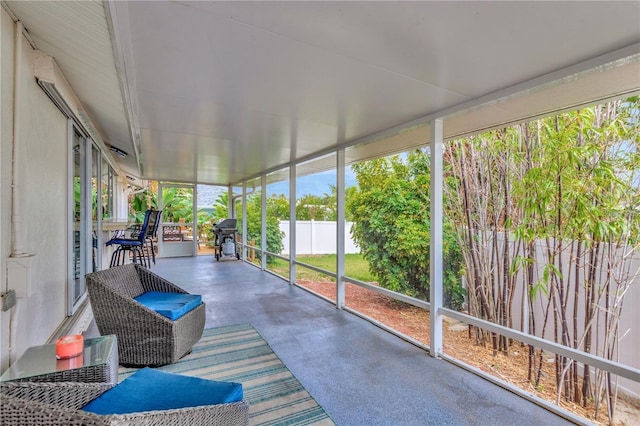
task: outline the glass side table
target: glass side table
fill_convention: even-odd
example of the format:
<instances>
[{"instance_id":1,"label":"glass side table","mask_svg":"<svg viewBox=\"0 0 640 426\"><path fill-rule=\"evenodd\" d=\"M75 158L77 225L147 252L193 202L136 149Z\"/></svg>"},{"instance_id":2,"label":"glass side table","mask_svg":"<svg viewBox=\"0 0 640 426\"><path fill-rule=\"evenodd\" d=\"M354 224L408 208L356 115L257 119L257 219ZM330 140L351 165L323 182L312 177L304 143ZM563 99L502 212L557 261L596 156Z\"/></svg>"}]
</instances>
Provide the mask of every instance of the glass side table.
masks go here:
<instances>
[{"instance_id":1,"label":"glass side table","mask_svg":"<svg viewBox=\"0 0 640 426\"><path fill-rule=\"evenodd\" d=\"M51 344L31 347L15 362L10 366L0 378L0 382L74 382L97 383L117 383L118 359L117 341L115 334L84 339L84 345L83 354L73 358L62 360L56 359L56 351L55 344Z\"/></svg>"}]
</instances>

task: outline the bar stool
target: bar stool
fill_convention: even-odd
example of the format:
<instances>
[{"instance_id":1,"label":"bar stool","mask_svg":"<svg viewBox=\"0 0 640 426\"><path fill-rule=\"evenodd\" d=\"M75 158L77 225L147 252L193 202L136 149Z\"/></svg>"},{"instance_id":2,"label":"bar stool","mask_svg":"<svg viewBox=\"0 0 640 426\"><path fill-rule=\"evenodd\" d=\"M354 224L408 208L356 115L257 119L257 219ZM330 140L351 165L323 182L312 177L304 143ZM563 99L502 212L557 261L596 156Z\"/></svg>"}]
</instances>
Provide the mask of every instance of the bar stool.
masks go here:
<instances>
[{"instance_id":1,"label":"bar stool","mask_svg":"<svg viewBox=\"0 0 640 426\"><path fill-rule=\"evenodd\" d=\"M150 210L146 210L144 220L140 230L134 238L121 238L117 236L106 242L106 246L118 244L118 248L113 253L111 258L110 267L126 263L125 262L126 256L133 252L133 263L137 263L138 257L142 266L150 266L147 261L146 257L143 250L146 239L151 214L157 212Z\"/></svg>"},{"instance_id":2,"label":"bar stool","mask_svg":"<svg viewBox=\"0 0 640 426\"><path fill-rule=\"evenodd\" d=\"M148 261L150 266L152 260L154 265L156 263L155 256L155 251L154 242L157 237L157 233L161 217L162 210L153 210L150 216L149 223L149 230L147 234L144 246ZM149 256L149 250L152 253Z\"/></svg>"}]
</instances>

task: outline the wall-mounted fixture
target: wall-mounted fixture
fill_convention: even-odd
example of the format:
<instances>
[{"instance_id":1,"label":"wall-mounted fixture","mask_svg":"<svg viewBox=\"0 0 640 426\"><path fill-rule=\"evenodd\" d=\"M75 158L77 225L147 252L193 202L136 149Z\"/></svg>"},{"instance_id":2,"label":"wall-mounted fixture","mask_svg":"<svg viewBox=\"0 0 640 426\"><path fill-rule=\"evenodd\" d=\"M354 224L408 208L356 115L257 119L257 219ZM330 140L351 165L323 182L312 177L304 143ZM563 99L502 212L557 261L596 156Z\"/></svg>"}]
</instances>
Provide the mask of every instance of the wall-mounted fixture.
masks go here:
<instances>
[{"instance_id":1,"label":"wall-mounted fixture","mask_svg":"<svg viewBox=\"0 0 640 426\"><path fill-rule=\"evenodd\" d=\"M38 78L37 83L44 91L48 96L67 118L74 119L74 114L71 109L63 98L60 94L55 88L55 84Z\"/></svg>"},{"instance_id":2,"label":"wall-mounted fixture","mask_svg":"<svg viewBox=\"0 0 640 426\"><path fill-rule=\"evenodd\" d=\"M127 155L127 153L117 148L118 152L114 151L114 147L108 147L101 135L96 129L88 115L54 59L54 58L39 50L32 50L31 53L33 63L34 73L37 83L52 101L65 116L75 122L77 126L85 131L98 145L104 152L109 148L113 152L123 157ZM107 157L107 160L114 169L118 169L113 159Z\"/></svg>"},{"instance_id":3,"label":"wall-mounted fixture","mask_svg":"<svg viewBox=\"0 0 640 426\"><path fill-rule=\"evenodd\" d=\"M34 72L37 83L63 114L67 117L74 120L80 127L81 125L78 119L76 112L81 109L79 101L53 58L38 50L33 50L31 53L34 66Z\"/></svg>"},{"instance_id":4,"label":"wall-mounted fixture","mask_svg":"<svg viewBox=\"0 0 640 426\"><path fill-rule=\"evenodd\" d=\"M108 146L111 152L119 156L124 158L125 157L129 154L128 153L116 147L109 145Z\"/></svg>"}]
</instances>

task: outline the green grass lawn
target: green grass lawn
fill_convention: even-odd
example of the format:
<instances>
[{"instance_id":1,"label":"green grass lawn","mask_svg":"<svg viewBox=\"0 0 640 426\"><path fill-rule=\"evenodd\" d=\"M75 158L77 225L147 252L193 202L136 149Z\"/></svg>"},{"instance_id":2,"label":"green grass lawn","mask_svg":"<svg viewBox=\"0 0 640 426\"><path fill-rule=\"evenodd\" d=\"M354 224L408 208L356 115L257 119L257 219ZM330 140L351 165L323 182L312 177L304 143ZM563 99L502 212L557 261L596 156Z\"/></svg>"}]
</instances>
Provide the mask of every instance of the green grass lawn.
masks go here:
<instances>
[{"instance_id":1,"label":"green grass lawn","mask_svg":"<svg viewBox=\"0 0 640 426\"><path fill-rule=\"evenodd\" d=\"M345 275L366 282L370 282L377 281L377 278L370 273L368 262L359 254L345 254ZM306 255L297 257L297 261L330 271L335 271L336 267L336 254L328 255ZM318 279L326 279L327 277L317 272L301 266L297 266L298 278L311 280ZM289 266L287 261L279 259L274 259L274 263L269 266L270 270L283 276L288 276L288 270Z\"/></svg>"}]
</instances>

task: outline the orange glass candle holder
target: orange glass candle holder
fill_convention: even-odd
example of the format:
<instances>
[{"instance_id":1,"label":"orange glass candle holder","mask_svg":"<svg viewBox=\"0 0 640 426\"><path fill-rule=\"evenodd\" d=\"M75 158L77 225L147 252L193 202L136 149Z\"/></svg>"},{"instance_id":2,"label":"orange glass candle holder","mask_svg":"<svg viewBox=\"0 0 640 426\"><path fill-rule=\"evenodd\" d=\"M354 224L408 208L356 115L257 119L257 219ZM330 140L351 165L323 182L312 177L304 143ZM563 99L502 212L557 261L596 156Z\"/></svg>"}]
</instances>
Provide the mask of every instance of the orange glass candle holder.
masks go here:
<instances>
[{"instance_id":1,"label":"orange glass candle holder","mask_svg":"<svg viewBox=\"0 0 640 426\"><path fill-rule=\"evenodd\" d=\"M79 356L63 359L56 359L56 367L58 371L75 369L83 367L83 356Z\"/></svg>"},{"instance_id":2,"label":"orange glass candle holder","mask_svg":"<svg viewBox=\"0 0 640 426\"><path fill-rule=\"evenodd\" d=\"M78 334L79 335L74 335L64 336L60 338L56 341L56 359L67 359L75 357L79 355L83 352L84 341L83 336Z\"/></svg>"}]
</instances>

